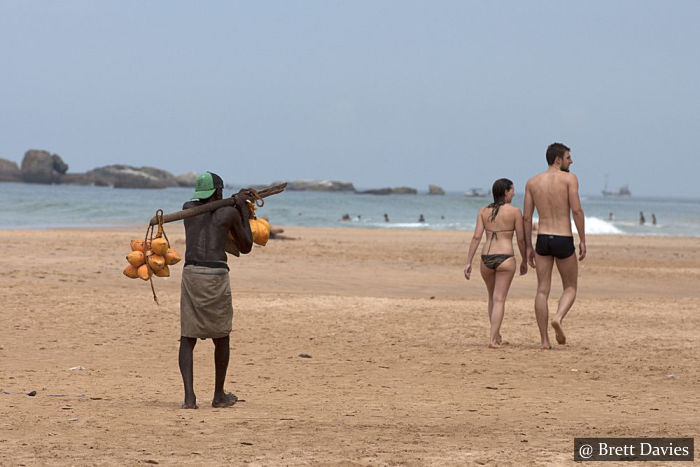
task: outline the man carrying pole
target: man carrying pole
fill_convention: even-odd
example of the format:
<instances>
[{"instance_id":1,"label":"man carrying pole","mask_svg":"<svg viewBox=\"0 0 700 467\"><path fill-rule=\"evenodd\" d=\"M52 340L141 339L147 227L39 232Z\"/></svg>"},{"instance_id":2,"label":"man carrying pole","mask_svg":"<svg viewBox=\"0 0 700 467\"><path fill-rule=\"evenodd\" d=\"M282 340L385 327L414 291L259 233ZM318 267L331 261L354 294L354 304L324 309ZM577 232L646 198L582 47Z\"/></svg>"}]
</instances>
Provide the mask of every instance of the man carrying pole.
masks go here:
<instances>
[{"instance_id":1,"label":"man carrying pole","mask_svg":"<svg viewBox=\"0 0 700 467\"><path fill-rule=\"evenodd\" d=\"M211 338L215 346L215 388L212 407L230 407L237 401L236 395L223 391L230 356L229 335L232 329L233 308L225 247L229 232L238 251L244 254L251 252L253 242L249 222L249 211L246 203L250 196L246 190L242 190L235 196L236 202L192 217L185 218L186 254L182 276L180 310L181 314L181 334L179 352L179 364L185 391L183 409L198 409L193 386L193 351L198 338ZM220 176L210 172L204 172L197 177L193 199L183 205L183 209L191 209L221 200L224 183Z\"/></svg>"}]
</instances>

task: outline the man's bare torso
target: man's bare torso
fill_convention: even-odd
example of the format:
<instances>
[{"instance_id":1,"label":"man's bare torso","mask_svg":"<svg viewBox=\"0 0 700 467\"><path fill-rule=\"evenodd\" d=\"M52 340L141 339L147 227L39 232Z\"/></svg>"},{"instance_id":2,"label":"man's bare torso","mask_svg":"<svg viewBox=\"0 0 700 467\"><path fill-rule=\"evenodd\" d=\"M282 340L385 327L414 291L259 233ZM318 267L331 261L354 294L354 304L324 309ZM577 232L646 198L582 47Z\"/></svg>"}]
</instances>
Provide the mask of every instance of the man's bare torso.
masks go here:
<instances>
[{"instance_id":1,"label":"man's bare torso","mask_svg":"<svg viewBox=\"0 0 700 467\"><path fill-rule=\"evenodd\" d=\"M549 170L535 176L528 181L526 189L530 192L539 217L538 226L538 233L565 236L573 236L572 231L570 214L571 210L569 195L570 186L573 181L573 175L567 172L556 170Z\"/></svg>"}]
</instances>

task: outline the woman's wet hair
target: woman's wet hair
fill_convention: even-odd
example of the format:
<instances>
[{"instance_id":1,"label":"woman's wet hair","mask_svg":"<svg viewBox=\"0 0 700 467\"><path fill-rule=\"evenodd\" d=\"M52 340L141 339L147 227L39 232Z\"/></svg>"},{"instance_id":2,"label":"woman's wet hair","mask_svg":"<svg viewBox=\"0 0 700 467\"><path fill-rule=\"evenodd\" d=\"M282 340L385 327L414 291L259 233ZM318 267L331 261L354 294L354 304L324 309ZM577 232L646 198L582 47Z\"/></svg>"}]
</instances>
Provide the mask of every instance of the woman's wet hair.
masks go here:
<instances>
[{"instance_id":1,"label":"woman's wet hair","mask_svg":"<svg viewBox=\"0 0 700 467\"><path fill-rule=\"evenodd\" d=\"M488 207L493 208L490 219L493 223L498 213L500 206L506 204L506 192L510 190L513 186L513 182L506 178L502 178L495 181L492 187L492 191L494 202L488 205Z\"/></svg>"}]
</instances>

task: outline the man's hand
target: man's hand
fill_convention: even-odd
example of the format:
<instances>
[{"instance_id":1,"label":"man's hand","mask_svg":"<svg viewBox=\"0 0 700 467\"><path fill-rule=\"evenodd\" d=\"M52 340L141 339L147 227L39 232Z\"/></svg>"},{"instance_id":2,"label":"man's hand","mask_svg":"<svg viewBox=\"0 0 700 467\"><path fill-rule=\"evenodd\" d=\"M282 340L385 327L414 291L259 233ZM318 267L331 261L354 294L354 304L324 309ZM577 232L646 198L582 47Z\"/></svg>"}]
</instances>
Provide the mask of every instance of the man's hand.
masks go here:
<instances>
[{"instance_id":1,"label":"man's hand","mask_svg":"<svg viewBox=\"0 0 700 467\"><path fill-rule=\"evenodd\" d=\"M472 271L472 267L471 263L465 266L464 270L465 279L470 280L471 273Z\"/></svg>"},{"instance_id":2,"label":"man's hand","mask_svg":"<svg viewBox=\"0 0 700 467\"><path fill-rule=\"evenodd\" d=\"M579 250L580 252L579 257L579 261L582 261L586 256L586 247L585 242L580 242L579 245Z\"/></svg>"},{"instance_id":3,"label":"man's hand","mask_svg":"<svg viewBox=\"0 0 700 467\"><path fill-rule=\"evenodd\" d=\"M520 267L520 275L525 275L528 271L528 265L526 261L522 261Z\"/></svg>"},{"instance_id":4,"label":"man's hand","mask_svg":"<svg viewBox=\"0 0 700 467\"><path fill-rule=\"evenodd\" d=\"M535 257L535 253L534 249L528 247L527 251L527 255L528 263L532 268L536 268Z\"/></svg>"}]
</instances>

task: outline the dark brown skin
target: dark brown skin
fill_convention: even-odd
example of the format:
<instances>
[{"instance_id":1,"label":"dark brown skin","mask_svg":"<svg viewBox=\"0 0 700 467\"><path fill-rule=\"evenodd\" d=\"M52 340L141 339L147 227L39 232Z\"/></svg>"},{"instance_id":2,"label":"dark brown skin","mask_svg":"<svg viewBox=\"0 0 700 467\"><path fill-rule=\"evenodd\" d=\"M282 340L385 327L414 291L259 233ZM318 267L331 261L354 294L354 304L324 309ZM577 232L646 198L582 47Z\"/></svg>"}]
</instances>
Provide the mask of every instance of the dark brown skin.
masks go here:
<instances>
[{"instance_id":1,"label":"dark brown skin","mask_svg":"<svg viewBox=\"0 0 700 467\"><path fill-rule=\"evenodd\" d=\"M249 214L246 202L249 198L243 190L237 195L237 203L235 207L228 206L191 218L185 219L186 239L186 261L215 262L226 262L226 254L224 247L228 233L230 231L239 250L243 254L250 253L253 244L249 221ZM212 407L229 407L238 400L234 394L224 392L224 384L230 355L229 336L213 338L215 349L215 388ZM180 336L179 365L183 381L185 396L182 409L194 409L198 408L193 387L193 351L197 341L196 338ZM222 191L218 190L209 200L185 202L183 209L222 199Z\"/></svg>"}]
</instances>

